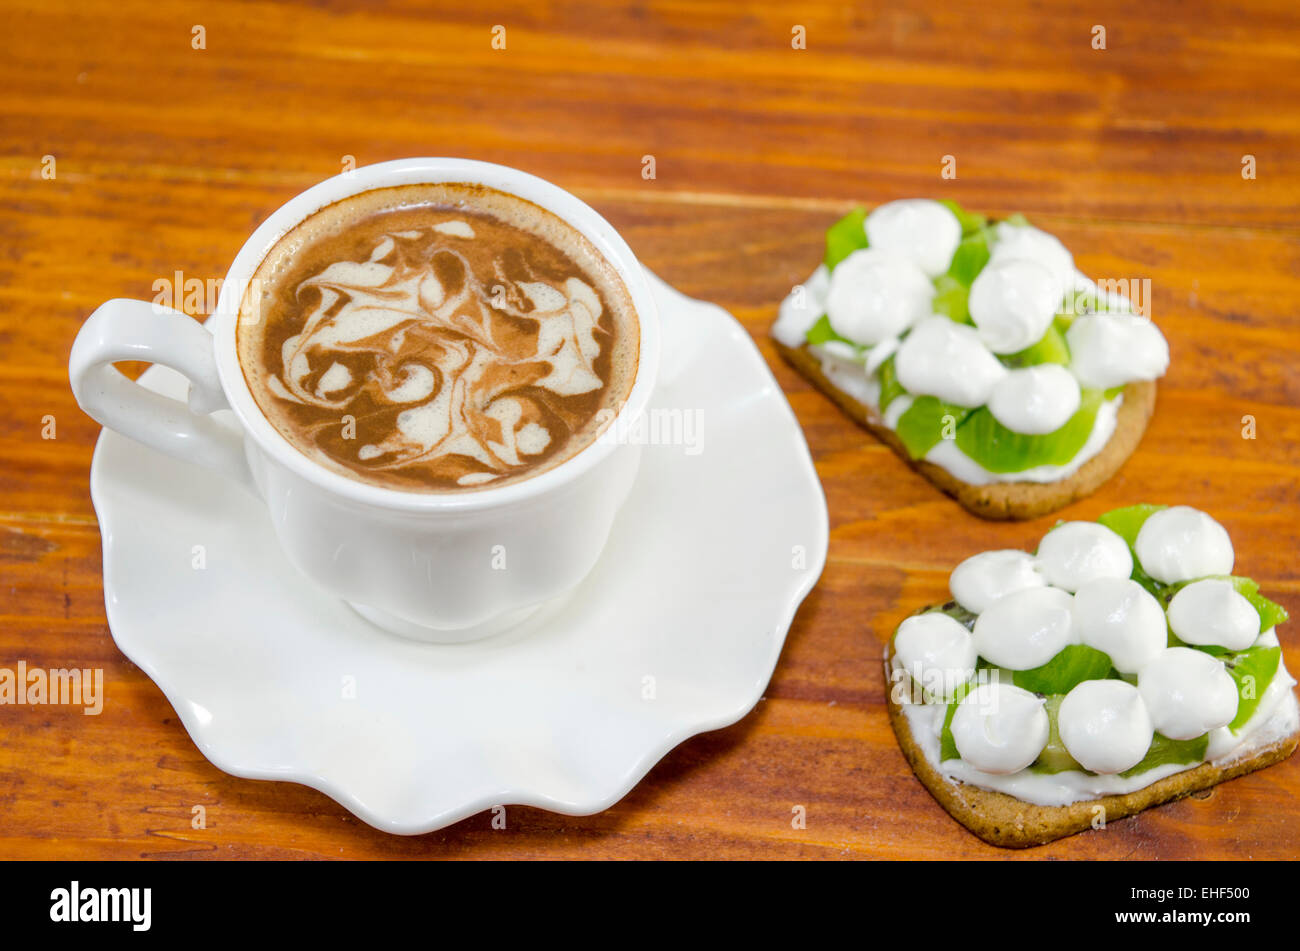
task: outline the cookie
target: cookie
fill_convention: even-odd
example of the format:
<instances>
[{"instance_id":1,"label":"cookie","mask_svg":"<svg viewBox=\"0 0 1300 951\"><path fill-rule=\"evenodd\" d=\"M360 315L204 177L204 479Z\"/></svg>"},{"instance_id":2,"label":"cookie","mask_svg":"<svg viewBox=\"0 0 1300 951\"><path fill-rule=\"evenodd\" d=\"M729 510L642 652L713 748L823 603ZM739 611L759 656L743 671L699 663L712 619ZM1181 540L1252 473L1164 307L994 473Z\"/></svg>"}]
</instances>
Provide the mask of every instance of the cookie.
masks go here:
<instances>
[{"instance_id":1,"label":"cookie","mask_svg":"<svg viewBox=\"0 0 1300 951\"><path fill-rule=\"evenodd\" d=\"M1290 756L1300 743L1300 730L1273 740L1247 756L1222 764L1206 763L1165 778L1132 793L1093 798L1062 806L1040 806L997 791L984 789L945 777L928 758L918 743L903 712L903 705L896 702L887 688L888 716L903 754L918 779L945 810L970 831L988 843L1005 848L1025 848L1040 845L1108 823L1183 797L1280 762ZM889 688L891 653L887 648L885 667L886 684Z\"/></svg>"},{"instance_id":2,"label":"cookie","mask_svg":"<svg viewBox=\"0 0 1300 951\"><path fill-rule=\"evenodd\" d=\"M917 611L899 624L884 653L889 718L905 757L924 786L955 819L991 844L1009 847L1037 845L1142 811L1281 761L1300 743L1300 712L1277 632L1289 615L1248 577L1233 575L1237 556L1227 530L1206 513L1186 506L1140 504L1107 512L1094 521L1066 521L1048 530L1033 552L1002 548L973 555L956 566L948 582L954 600Z\"/></svg>"}]
</instances>

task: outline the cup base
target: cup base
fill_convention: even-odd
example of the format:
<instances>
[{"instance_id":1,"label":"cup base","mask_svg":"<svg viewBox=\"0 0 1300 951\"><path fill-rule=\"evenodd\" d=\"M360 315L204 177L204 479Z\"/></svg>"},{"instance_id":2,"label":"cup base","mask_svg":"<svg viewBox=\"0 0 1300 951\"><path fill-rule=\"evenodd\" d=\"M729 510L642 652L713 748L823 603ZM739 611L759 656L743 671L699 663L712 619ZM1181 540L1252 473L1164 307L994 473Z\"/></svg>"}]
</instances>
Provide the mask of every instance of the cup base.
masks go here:
<instances>
[{"instance_id":1,"label":"cup base","mask_svg":"<svg viewBox=\"0 0 1300 951\"><path fill-rule=\"evenodd\" d=\"M460 644L474 642L500 633L522 622L539 610L543 604L533 605L503 614L483 623L462 628L447 629L431 627L415 623L375 608L351 602L345 602L361 617L387 632L406 639L433 644Z\"/></svg>"}]
</instances>

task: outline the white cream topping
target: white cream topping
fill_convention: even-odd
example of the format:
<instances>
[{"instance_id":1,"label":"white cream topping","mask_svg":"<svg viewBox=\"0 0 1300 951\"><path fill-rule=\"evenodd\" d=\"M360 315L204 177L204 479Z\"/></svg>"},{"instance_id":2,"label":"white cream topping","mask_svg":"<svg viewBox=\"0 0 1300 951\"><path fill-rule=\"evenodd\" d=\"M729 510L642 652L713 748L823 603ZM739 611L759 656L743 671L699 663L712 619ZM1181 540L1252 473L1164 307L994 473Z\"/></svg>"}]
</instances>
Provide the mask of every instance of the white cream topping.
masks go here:
<instances>
[{"instance_id":1,"label":"white cream topping","mask_svg":"<svg viewBox=\"0 0 1300 951\"><path fill-rule=\"evenodd\" d=\"M1227 531L1208 514L1187 506L1176 506L1153 513L1143 524L1136 539L1135 549L1143 570L1152 578L1167 585L1209 576L1231 574L1235 558L1233 547Z\"/></svg>"},{"instance_id":2,"label":"white cream topping","mask_svg":"<svg viewBox=\"0 0 1300 951\"><path fill-rule=\"evenodd\" d=\"M978 686L958 704L951 725L953 740L963 760L984 771L995 774L1008 774L1020 771L1037 759L1048 741L1050 726L1043 699L1030 692L1006 683L995 682Z\"/></svg>"},{"instance_id":3,"label":"white cream topping","mask_svg":"<svg viewBox=\"0 0 1300 951\"><path fill-rule=\"evenodd\" d=\"M1040 569L1050 584L1073 593L1086 582L1100 578L1129 578L1132 571L1132 557L1126 542L1111 530L1095 522L1074 521L1062 524L1049 531L1041 540L1037 554Z\"/></svg>"},{"instance_id":4,"label":"white cream topping","mask_svg":"<svg viewBox=\"0 0 1300 951\"><path fill-rule=\"evenodd\" d=\"M1074 631L1081 643L1106 653L1117 670L1123 674L1134 674L1166 648L1168 639L1165 614L1159 602L1143 586L1128 578L1098 578L1084 583L1076 590L1072 607Z\"/></svg>"},{"instance_id":5,"label":"white cream topping","mask_svg":"<svg viewBox=\"0 0 1300 951\"><path fill-rule=\"evenodd\" d=\"M1074 287L1077 277L1072 256L1060 240L1049 233L1029 225L1016 225L1001 221L995 228L996 239L991 248L990 263L1012 260L1030 261L1044 268L1051 277L1056 297L1053 306L1060 306L1066 293Z\"/></svg>"},{"instance_id":6,"label":"white cream topping","mask_svg":"<svg viewBox=\"0 0 1300 951\"><path fill-rule=\"evenodd\" d=\"M986 402L996 383L1008 372L980 341L978 335L970 326L959 324L943 316L935 315L920 321L902 342L895 357L895 367L899 383L910 393L917 395L930 395L959 406L978 407Z\"/></svg>"},{"instance_id":7,"label":"white cream topping","mask_svg":"<svg viewBox=\"0 0 1300 951\"><path fill-rule=\"evenodd\" d=\"M968 300L969 313L976 326L979 338L993 353L1010 354L1028 348L1042 339L1062 302L1063 295L1049 270L1037 262L1021 259L1006 259L999 261L991 259L976 277L971 287Z\"/></svg>"},{"instance_id":8,"label":"white cream topping","mask_svg":"<svg viewBox=\"0 0 1300 951\"><path fill-rule=\"evenodd\" d=\"M1038 568L1034 557L1020 550L995 550L977 554L961 562L950 575L949 588L954 598L963 608L976 614L986 611L992 603L1003 596L1030 588L1044 587L1047 583Z\"/></svg>"},{"instance_id":9,"label":"white cream topping","mask_svg":"<svg viewBox=\"0 0 1300 951\"><path fill-rule=\"evenodd\" d=\"M1072 619L1072 596L1062 589L1049 587L1034 587L1011 593L997 599L976 619L973 632L975 646L979 655L993 664L1013 671L1032 669L1046 664L1063 648L1073 642Z\"/></svg>"},{"instance_id":10,"label":"white cream topping","mask_svg":"<svg viewBox=\"0 0 1300 951\"><path fill-rule=\"evenodd\" d=\"M966 627L948 615L937 611L908 617L899 627L894 640L894 662L909 674L928 693L942 700L949 700L957 688L968 681L974 673L977 657L973 639Z\"/></svg>"},{"instance_id":11,"label":"white cream topping","mask_svg":"<svg viewBox=\"0 0 1300 951\"><path fill-rule=\"evenodd\" d=\"M1058 711L1058 729L1062 742L1072 757L1085 769L1104 774L1120 773L1135 766L1144 758L1153 738L1153 725L1138 689L1123 680L1088 680L1077 685L1063 698Z\"/></svg>"},{"instance_id":12,"label":"white cream topping","mask_svg":"<svg viewBox=\"0 0 1300 951\"><path fill-rule=\"evenodd\" d=\"M855 251L838 264L832 273L825 303L830 325L837 334L861 345L870 346L900 334L931 312L934 288L926 274L910 260L896 253L876 248L867 248Z\"/></svg>"},{"instance_id":13,"label":"white cream topping","mask_svg":"<svg viewBox=\"0 0 1300 951\"><path fill-rule=\"evenodd\" d=\"M822 372L835 386L865 405L874 407L880 398L880 383L876 377L866 375L862 372L861 359L856 355L850 359L832 342L811 346L809 350L819 357Z\"/></svg>"},{"instance_id":14,"label":"white cream topping","mask_svg":"<svg viewBox=\"0 0 1300 951\"><path fill-rule=\"evenodd\" d=\"M1156 730L1173 740L1190 740L1228 724L1236 715L1239 698L1237 687L1221 661L1202 651L1186 647L1165 648L1142 668L1138 676L1138 687Z\"/></svg>"},{"instance_id":15,"label":"white cream topping","mask_svg":"<svg viewBox=\"0 0 1300 951\"><path fill-rule=\"evenodd\" d=\"M1147 318L1131 314L1096 314L1077 317L1065 333L1071 356L1070 370L1084 386L1104 389L1135 381L1153 380L1164 374L1169 362L1168 344L1159 329Z\"/></svg>"},{"instance_id":16,"label":"white cream topping","mask_svg":"<svg viewBox=\"0 0 1300 951\"><path fill-rule=\"evenodd\" d=\"M1175 634L1186 643L1194 645L1213 645L1235 650L1243 650L1251 646L1258 637L1261 619L1254 606L1226 580L1207 579L1192 583L1179 590L1170 601L1168 608L1168 622Z\"/></svg>"},{"instance_id":17,"label":"white cream topping","mask_svg":"<svg viewBox=\"0 0 1300 951\"><path fill-rule=\"evenodd\" d=\"M801 285L797 285L783 300L780 306L777 319L772 329L773 336L787 347L796 348L804 344L807 333L825 311L825 300L830 281L830 273L825 264L821 264Z\"/></svg>"},{"instance_id":18,"label":"white cream topping","mask_svg":"<svg viewBox=\"0 0 1300 951\"><path fill-rule=\"evenodd\" d=\"M988 607L999 598L1032 587L1044 587L1048 582L1039 571L1034 557L1027 552L1006 548L1000 551L986 551L970 557L954 568L948 579L948 589L960 605L976 615L988 611Z\"/></svg>"},{"instance_id":19,"label":"white cream topping","mask_svg":"<svg viewBox=\"0 0 1300 951\"><path fill-rule=\"evenodd\" d=\"M1033 435L1047 434L1060 429L1077 411L1081 403L1081 390L1074 376L1063 365L1049 364L1013 369L995 383L987 402L990 412L998 422L1014 432Z\"/></svg>"},{"instance_id":20,"label":"white cream topping","mask_svg":"<svg viewBox=\"0 0 1300 951\"><path fill-rule=\"evenodd\" d=\"M865 230L870 246L894 252L908 258L931 278L946 272L951 264L954 253L961 239L961 226L955 214L942 203L927 199L903 199L877 206L865 219Z\"/></svg>"}]
</instances>

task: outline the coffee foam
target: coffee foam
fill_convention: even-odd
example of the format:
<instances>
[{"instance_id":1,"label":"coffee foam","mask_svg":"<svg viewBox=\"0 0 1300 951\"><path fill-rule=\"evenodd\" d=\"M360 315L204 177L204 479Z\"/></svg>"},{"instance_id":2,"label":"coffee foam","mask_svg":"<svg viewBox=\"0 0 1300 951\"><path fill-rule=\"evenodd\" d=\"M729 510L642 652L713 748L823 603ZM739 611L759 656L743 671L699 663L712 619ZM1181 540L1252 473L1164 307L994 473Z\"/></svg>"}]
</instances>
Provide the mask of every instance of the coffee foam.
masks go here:
<instances>
[{"instance_id":1,"label":"coffee foam","mask_svg":"<svg viewBox=\"0 0 1300 951\"><path fill-rule=\"evenodd\" d=\"M373 484L413 491L470 491L517 481L558 465L592 443L622 405L636 376L639 332L630 297L617 273L585 236L553 214L516 196L472 184L421 184L368 191L323 208L280 238L259 267L242 303L237 332L239 359L248 385L265 417L299 450L331 469Z\"/></svg>"}]
</instances>

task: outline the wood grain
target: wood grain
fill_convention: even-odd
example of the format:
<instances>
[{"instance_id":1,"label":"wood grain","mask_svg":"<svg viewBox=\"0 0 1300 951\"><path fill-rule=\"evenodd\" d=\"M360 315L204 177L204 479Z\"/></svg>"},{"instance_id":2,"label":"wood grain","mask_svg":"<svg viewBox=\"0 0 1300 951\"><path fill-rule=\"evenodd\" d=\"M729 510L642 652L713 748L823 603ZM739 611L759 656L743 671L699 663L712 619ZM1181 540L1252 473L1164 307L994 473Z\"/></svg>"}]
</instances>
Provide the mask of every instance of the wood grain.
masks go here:
<instances>
[{"instance_id":1,"label":"wood grain","mask_svg":"<svg viewBox=\"0 0 1300 951\"><path fill-rule=\"evenodd\" d=\"M0 707L0 858L483 857L1291 858L1300 852L1300 763L1292 761L1095 832L1015 855L990 848L952 822L911 775L887 724L878 665L881 645L901 615L943 596L950 567L979 549L1030 546L1052 520L1002 525L975 520L933 489L782 364L765 335L779 299L815 265L825 224L850 204L914 195L949 196L991 213L1022 212L1062 237L1091 276L1151 280L1153 313L1170 341L1174 360L1142 447L1113 481L1062 515L1081 519L1136 500L1183 502L1213 511L1237 541L1238 567L1295 614L1300 606L1300 118L1300 12L1293 3L1014 3L991 15L988 4L701 3L428 5L411 0L376 9L343 3L203 5L133 0L5 3L0 55L0 665L103 667L108 699L101 717L62 707ZM116 650L104 622L99 535L86 484L97 427L77 410L66 382L67 352L81 320L105 298L153 296L153 281L174 275L218 279L251 229L281 202L355 158L359 164L424 153L503 161L549 178L591 202L622 231L644 263L687 293L727 306L756 338L804 427L832 510L831 556L822 581L800 611L766 697L741 724L683 743L616 807L583 819L512 807L505 832L481 814L427 837L397 838L373 831L315 790L232 778L205 762L158 689ZM1294 630L1282 630L1290 668L1300 669ZM794 25L807 28L807 50L790 49ZM940 179L942 156L956 157L957 179ZM492 26L506 27L507 49L490 48ZM807 829L791 828L792 806L807 807ZM1107 49L1091 48L1093 26L1107 27ZM193 806L206 807L207 829L191 829ZM55 417L58 438L42 439L43 417ZM190 48L194 26L205 27L206 49ZM45 155L56 157L56 178L40 176ZM1256 179L1241 177L1246 154L1256 158ZM655 180L641 177L645 155L655 156ZM1241 438L1245 416L1254 417L1257 439Z\"/></svg>"}]
</instances>

